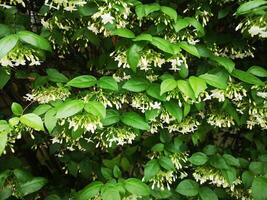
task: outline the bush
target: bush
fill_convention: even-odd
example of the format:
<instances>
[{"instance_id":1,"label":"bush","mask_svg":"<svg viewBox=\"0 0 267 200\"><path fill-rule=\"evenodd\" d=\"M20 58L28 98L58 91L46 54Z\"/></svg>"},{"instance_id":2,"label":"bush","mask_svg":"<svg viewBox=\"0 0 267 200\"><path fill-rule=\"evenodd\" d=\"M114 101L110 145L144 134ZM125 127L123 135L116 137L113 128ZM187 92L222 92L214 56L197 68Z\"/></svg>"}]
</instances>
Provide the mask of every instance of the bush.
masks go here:
<instances>
[{"instance_id":1,"label":"bush","mask_svg":"<svg viewBox=\"0 0 267 200\"><path fill-rule=\"evenodd\" d=\"M0 103L1 107L0 124L0 199L36 199L55 200L64 199L93 200L168 199L174 200L187 199L214 200L219 199L248 199L267 200L267 153L266 149L267 109L266 60L267 46L267 0L224 0L220 1L212 0L175 0L144 1L132 0L40 0L36 1L18 0L0 0Z\"/></svg>"}]
</instances>

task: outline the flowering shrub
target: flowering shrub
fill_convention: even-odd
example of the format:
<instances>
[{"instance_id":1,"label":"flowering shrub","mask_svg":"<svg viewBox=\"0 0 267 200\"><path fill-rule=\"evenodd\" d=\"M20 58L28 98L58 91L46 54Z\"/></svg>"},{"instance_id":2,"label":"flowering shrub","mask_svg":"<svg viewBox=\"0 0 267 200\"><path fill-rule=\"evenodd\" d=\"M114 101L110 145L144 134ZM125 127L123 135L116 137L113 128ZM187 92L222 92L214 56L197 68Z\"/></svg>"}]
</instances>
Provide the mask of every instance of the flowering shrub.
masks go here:
<instances>
[{"instance_id":1,"label":"flowering shrub","mask_svg":"<svg viewBox=\"0 0 267 200\"><path fill-rule=\"evenodd\" d=\"M267 21L267 1L263 0L215 0L203 1L199 0L181 1L169 0L149 1L127 0L40 0L36 1L18 0L0 0L0 155L0 200L9 199L43 199L47 200L70 199L85 200L188 199L215 200L220 199L267 200L267 136L267 84L266 55Z\"/></svg>"}]
</instances>

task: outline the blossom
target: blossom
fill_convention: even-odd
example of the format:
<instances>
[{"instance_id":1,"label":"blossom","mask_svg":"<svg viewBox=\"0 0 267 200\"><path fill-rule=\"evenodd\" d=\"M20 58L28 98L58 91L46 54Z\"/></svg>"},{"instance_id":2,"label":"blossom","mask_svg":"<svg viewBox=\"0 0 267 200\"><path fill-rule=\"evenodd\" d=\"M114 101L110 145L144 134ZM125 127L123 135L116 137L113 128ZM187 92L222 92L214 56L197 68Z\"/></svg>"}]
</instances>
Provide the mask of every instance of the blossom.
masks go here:
<instances>
[{"instance_id":1,"label":"blossom","mask_svg":"<svg viewBox=\"0 0 267 200\"><path fill-rule=\"evenodd\" d=\"M111 17L111 13L107 13L102 15L101 16L103 25L104 24L111 23L112 25L114 18L112 15Z\"/></svg>"}]
</instances>

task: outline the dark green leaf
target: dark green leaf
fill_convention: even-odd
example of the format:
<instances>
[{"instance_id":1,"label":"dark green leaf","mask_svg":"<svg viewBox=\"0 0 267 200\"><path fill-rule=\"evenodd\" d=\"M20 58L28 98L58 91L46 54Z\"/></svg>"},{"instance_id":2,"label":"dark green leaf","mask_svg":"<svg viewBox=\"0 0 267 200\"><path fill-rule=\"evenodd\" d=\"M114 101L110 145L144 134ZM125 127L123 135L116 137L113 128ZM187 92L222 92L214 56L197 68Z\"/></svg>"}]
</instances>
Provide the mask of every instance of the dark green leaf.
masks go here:
<instances>
[{"instance_id":1,"label":"dark green leaf","mask_svg":"<svg viewBox=\"0 0 267 200\"><path fill-rule=\"evenodd\" d=\"M145 79L141 78L133 78L129 80L121 87L124 89L129 90L127 91L137 92L141 92L146 90L149 86L149 81Z\"/></svg>"},{"instance_id":2,"label":"dark green leaf","mask_svg":"<svg viewBox=\"0 0 267 200\"><path fill-rule=\"evenodd\" d=\"M145 165L144 172L144 179L147 181L154 177L160 170L160 166L158 162L158 160L151 160Z\"/></svg>"},{"instance_id":3,"label":"dark green leaf","mask_svg":"<svg viewBox=\"0 0 267 200\"><path fill-rule=\"evenodd\" d=\"M106 117L102 120L102 122L104 126L108 126L116 123L120 121L120 115L118 111L117 110L107 109L106 113Z\"/></svg>"},{"instance_id":4,"label":"dark green leaf","mask_svg":"<svg viewBox=\"0 0 267 200\"><path fill-rule=\"evenodd\" d=\"M263 85L264 83L258 78L251 74L251 73L236 69L234 71L233 69L232 75L236 78L244 82L251 84L259 85Z\"/></svg>"},{"instance_id":5,"label":"dark green leaf","mask_svg":"<svg viewBox=\"0 0 267 200\"><path fill-rule=\"evenodd\" d=\"M195 165L204 165L208 160L208 159L207 155L201 152L197 152L193 154L189 159L190 162Z\"/></svg>"},{"instance_id":6,"label":"dark green leaf","mask_svg":"<svg viewBox=\"0 0 267 200\"><path fill-rule=\"evenodd\" d=\"M208 187L201 187L199 190L199 194L202 200L218 200L217 194L212 190Z\"/></svg>"},{"instance_id":7,"label":"dark green leaf","mask_svg":"<svg viewBox=\"0 0 267 200\"><path fill-rule=\"evenodd\" d=\"M11 35L9 35L5 37L0 40L0 50L1 48L0 55L0 59L1 59L9 53L16 45L18 41L18 39L17 35L13 34Z\"/></svg>"},{"instance_id":8,"label":"dark green leaf","mask_svg":"<svg viewBox=\"0 0 267 200\"><path fill-rule=\"evenodd\" d=\"M121 118L121 121L125 124L132 127L142 130L149 130L150 127L149 126L145 121L143 117L142 117L138 114L134 112L127 112L129 113L124 113Z\"/></svg>"},{"instance_id":9,"label":"dark green leaf","mask_svg":"<svg viewBox=\"0 0 267 200\"><path fill-rule=\"evenodd\" d=\"M176 103L171 101L169 102L164 102L164 106L169 113L179 121L177 122L181 122L183 118L183 112L181 108L179 107L178 103Z\"/></svg>"},{"instance_id":10,"label":"dark green leaf","mask_svg":"<svg viewBox=\"0 0 267 200\"><path fill-rule=\"evenodd\" d=\"M93 86L97 83L97 79L93 76L89 75L81 75L83 76L79 76L71 80L66 84L69 86L70 86L78 88L87 88Z\"/></svg>"},{"instance_id":11,"label":"dark green leaf","mask_svg":"<svg viewBox=\"0 0 267 200\"><path fill-rule=\"evenodd\" d=\"M185 196L191 197L196 196L199 192L199 187L198 182L197 184L194 180L186 179L182 181L181 181L177 187L176 190L177 192Z\"/></svg>"}]
</instances>

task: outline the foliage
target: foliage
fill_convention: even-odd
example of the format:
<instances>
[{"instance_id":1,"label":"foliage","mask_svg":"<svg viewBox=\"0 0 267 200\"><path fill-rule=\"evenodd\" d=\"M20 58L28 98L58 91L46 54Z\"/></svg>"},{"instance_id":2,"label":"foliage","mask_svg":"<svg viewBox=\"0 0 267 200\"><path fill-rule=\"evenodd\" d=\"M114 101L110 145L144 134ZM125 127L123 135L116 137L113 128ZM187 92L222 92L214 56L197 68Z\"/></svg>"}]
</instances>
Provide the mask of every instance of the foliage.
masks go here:
<instances>
[{"instance_id":1,"label":"foliage","mask_svg":"<svg viewBox=\"0 0 267 200\"><path fill-rule=\"evenodd\" d=\"M267 123L267 72L266 68L267 8L267 1L263 0L208 0L176 0L141 1L135 0L41 0L36 1L18 0L0 0L0 147L0 200L9 199L35 199L56 200L64 199L93 200L168 199L174 200L187 199L215 200L220 199L267 200L267 139L266 135Z\"/></svg>"}]
</instances>

